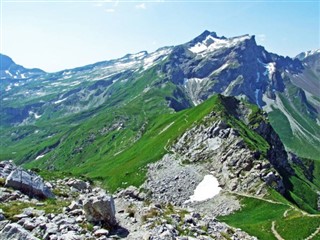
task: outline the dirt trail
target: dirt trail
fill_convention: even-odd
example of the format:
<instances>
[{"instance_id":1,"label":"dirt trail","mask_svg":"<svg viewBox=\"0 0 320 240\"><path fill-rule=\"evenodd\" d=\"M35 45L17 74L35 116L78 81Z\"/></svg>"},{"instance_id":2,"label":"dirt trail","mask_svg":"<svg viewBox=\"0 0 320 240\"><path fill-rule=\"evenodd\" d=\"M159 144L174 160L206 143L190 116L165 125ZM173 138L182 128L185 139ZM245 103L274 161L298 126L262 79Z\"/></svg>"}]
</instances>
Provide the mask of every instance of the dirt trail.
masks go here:
<instances>
[{"instance_id":1,"label":"dirt trail","mask_svg":"<svg viewBox=\"0 0 320 240\"><path fill-rule=\"evenodd\" d=\"M279 234L276 230L275 227L275 221L272 221L272 225L271 230L274 235L277 239L278 240L284 240Z\"/></svg>"},{"instance_id":2,"label":"dirt trail","mask_svg":"<svg viewBox=\"0 0 320 240\"><path fill-rule=\"evenodd\" d=\"M287 205L287 204L275 201L274 200L266 199L262 197L255 196L248 194L242 193L238 193L229 191L225 191L231 194L245 197L252 198L253 198L267 202L275 204L283 205Z\"/></svg>"},{"instance_id":3,"label":"dirt trail","mask_svg":"<svg viewBox=\"0 0 320 240\"><path fill-rule=\"evenodd\" d=\"M305 240L309 240L313 239L316 235L320 234L320 226L315 230L316 231L309 236L310 237L305 238Z\"/></svg>"},{"instance_id":4,"label":"dirt trail","mask_svg":"<svg viewBox=\"0 0 320 240\"><path fill-rule=\"evenodd\" d=\"M291 208L289 209L288 209L283 213L283 217L286 218L288 214L289 211L293 209Z\"/></svg>"}]
</instances>

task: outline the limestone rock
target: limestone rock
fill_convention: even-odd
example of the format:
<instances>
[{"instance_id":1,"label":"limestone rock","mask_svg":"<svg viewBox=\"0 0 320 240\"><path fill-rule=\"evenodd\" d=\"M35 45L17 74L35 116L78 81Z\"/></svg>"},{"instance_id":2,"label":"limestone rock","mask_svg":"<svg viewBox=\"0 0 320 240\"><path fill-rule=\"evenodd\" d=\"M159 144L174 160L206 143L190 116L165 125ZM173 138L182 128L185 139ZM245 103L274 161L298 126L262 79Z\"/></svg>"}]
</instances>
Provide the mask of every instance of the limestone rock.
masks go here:
<instances>
[{"instance_id":1,"label":"limestone rock","mask_svg":"<svg viewBox=\"0 0 320 240\"><path fill-rule=\"evenodd\" d=\"M51 190L46 186L41 177L32 172L28 172L20 168L16 168L15 170L10 173L6 180L6 182L5 186L7 187L11 187L20 191L26 194L31 197L36 197L42 199L50 198L54 198L55 197Z\"/></svg>"},{"instance_id":2,"label":"limestone rock","mask_svg":"<svg viewBox=\"0 0 320 240\"><path fill-rule=\"evenodd\" d=\"M143 200L145 198L145 194L141 193L140 193L138 188L134 186L129 186L129 187L119 192L118 195L120 197L127 197L139 200Z\"/></svg>"},{"instance_id":3,"label":"limestone rock","mask_svg":"<svg viewBox=\"0 0 320 240\"><path fill-rule=\"evenodd\" d=\"M34 237L30 232L26 230L21 226L16 223L11 223L13 224L7 224L4 229L0 232L0 239L13 240L39 240L39 238Z\"/></svg>"},{"instance_id":4,"label":"limestone rock","mask_svg":"<svg viewBox=\"0 0 320 240\"><path fill-rule=\"evenodd\" d=\"M94 235L98 237L103 236L107 236L109 233L109 231L105 229L99 229L95 231L94 234Z\"/></svg>"},{"instance_id":5,"label":"limestone rock","mask_svg":"<svg viewBox=\"0 0 320 240\"><path fill-rule=\"evenodd\" d=\"M85 190L90 188L90 184L84 181L77 179L70 179L66 184L69 186L73 187L78 190L81 191Z\"/></svg>"},{"instance_id":6,"label":"limestone rock","mask_svg":"<svg viewBox=\"0 0 320 240\"><path fill-rule=\"evenodd\" d=\"M86 199L84 199L83 204L83 209L85 213L87 220L95 223L100 222L107 225L111 227L116 225L117 224L115 216L115 207L113 197L108 195L105 192L101 191L96 195L94 194L88 195Z\"/></svg>"},{"instance_id":7,"label":"limestone rock","mask_svg":"<svg viewBox=\"0 0 320 240\"><path fill-rule=\"evenodd\" d=\"M6 179L11 172L15 169L17 168L12 161L3 161L1 162L0 163L0 178L4 178Z\"/></svg>"}]
</instances>

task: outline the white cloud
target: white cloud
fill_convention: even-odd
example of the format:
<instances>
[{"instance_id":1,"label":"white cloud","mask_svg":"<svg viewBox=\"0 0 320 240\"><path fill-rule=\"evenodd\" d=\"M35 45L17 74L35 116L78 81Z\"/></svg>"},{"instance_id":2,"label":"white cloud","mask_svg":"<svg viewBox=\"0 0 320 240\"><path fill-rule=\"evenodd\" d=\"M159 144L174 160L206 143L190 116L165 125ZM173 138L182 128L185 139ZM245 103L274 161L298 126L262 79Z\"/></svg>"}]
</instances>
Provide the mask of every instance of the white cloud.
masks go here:
<instances>
[{"instance_id":1,"label":"white cloud","mask_svg":"<svg viewBox=\"0 0 320 240\"><path fill-rule=\"evenodd\" d=\"M94 4L94 7L102 7L104 5L101 3L98 3Z\"/></svg>"},{"instance_id":2,"label":"white cloud","mask_svg":"<svg viewBox=\"0 0 320 240\"><path fill-rule=\"evenodd\" d=\"M137 9L145 10L147 8L145 3L142 3L137 5L134 7Z\"/></svg>"},{"instance_id":3,"label":"white cloud","mask_svg":"<svg viewBox=\"0 0 320 240\"><path fill-rule=\"evenodd\" d=\"M117 1L112 1L114 2L113 4L116 8L119 4L119 0L115 0Z\"/></svg>"},{"instance_id":4,"label":"white cloud","mask_svg":"<svg viewBox=\"0 0 320 240\"><path fill-rule=\"evenodd\" d=\"M115 12L115 9L111 8L107 9L105 9L105 12L110 13L111 13Z\"/></svg>"},{"instance_id":5,"label":"white cloud","mask_svg":"<svg viewBox=\"0 0 320 240\"><path fill-rule=\"evenodd\" d=\"M256 34L257 41L261 42L265 42L266 40L266 35L264 34L258 34L257 36Z\"/></svg>"}]
</instances>

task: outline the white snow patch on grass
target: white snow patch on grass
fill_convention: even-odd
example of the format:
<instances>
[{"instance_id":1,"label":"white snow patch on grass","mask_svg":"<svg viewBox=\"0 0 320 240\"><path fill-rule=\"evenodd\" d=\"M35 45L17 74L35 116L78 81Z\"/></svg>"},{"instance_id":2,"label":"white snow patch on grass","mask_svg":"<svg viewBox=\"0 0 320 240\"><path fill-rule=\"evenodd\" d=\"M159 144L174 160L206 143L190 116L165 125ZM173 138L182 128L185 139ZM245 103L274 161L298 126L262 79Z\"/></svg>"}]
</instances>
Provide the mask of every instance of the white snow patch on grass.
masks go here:
<instances>
[{"instance_id":1,"label":"white snow patch on grass","mask_svg":"<svg viewBox=\"0 0 320 240\"><path fill-rule=\"evenodd\" d=\"M82 82L78 81L75 81L71 83L70 86L76 86L80 84Z\"/></svg>"},{"instance_id":2,"label":"white snow patch on grass","mask_svg":"<svg viewBox=\"0 0 320 240\"><path fill-rule=\"evenodd\" d=\"M190 196L190 199L185 202L185 203L197 201L203 201L212 198L219 193L221 189L217 180L213 175L205 175L203 180L199 184L194 191L194 195Z\"/></svg>"},{"instance_id":3,"label":"white snow patch on grass","mask_svg":"<svg viewBox=\"0 0 320 240\"><path fill-rule=\"evenodd\" d=\"M5 73L12 77L13 75L7 70L6 69Z\"/></svg>"},{"instance_id":4,"label":"white snow patch on grass","mask_svg":"<svg viewBox=\"0 0 320 240\"><path fill-rule=\"evenodd\" d=\"M66 100L68 98L63 98L63 99L55 101L54 104L58 104Z\"/></svg>"},{"instance_id":5,"label":"white snow patch on grass","mask_svg":"<svg viewBox=\"0 0 320 240\"><path fill-rule=\"evenodd\" d=\"M35 160L37 160L42 158L46 155L45 154L37 156Z\"/></svg>"},{"instance_id":6,"label":"white snow patch on grass","mask_svg":"<svg viewBox=\"0 0 320 240\"><path fill-rule=\"evenodd\" d=\"M42 116L37 114L38 113L34 113L35 120L36 119L38 119Z\"/></svg>"}]
</instances>

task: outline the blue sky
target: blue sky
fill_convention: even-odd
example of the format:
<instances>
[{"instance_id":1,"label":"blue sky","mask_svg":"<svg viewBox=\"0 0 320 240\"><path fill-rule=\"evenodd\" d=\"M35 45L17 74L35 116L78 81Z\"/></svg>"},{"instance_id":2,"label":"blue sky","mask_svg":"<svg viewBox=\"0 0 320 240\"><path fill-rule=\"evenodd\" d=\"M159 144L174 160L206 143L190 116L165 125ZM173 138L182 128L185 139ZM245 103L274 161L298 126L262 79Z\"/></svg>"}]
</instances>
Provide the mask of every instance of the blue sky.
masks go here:
<instances>
[{"instance_id":1,"label":"blue sky","mask_svg":"<svg viewBox=\"0 0 320 240\"><path fill-rule=\"evenodd\" d=\"M120 57L128 53L133 53L145 50L150 52L164 46L181 44L194 38L205 30L214 31L220 36L232 37L245 34L256 35L257 43L264 46L269 51L286 56L294 56L303 51L320 48L320 1L183 1L100 1L28 1L1 0L1 47L0 52L12 57L15 62L26 67L38 67L48 71L55 71Z\"/></svg>"}]
</instances>

